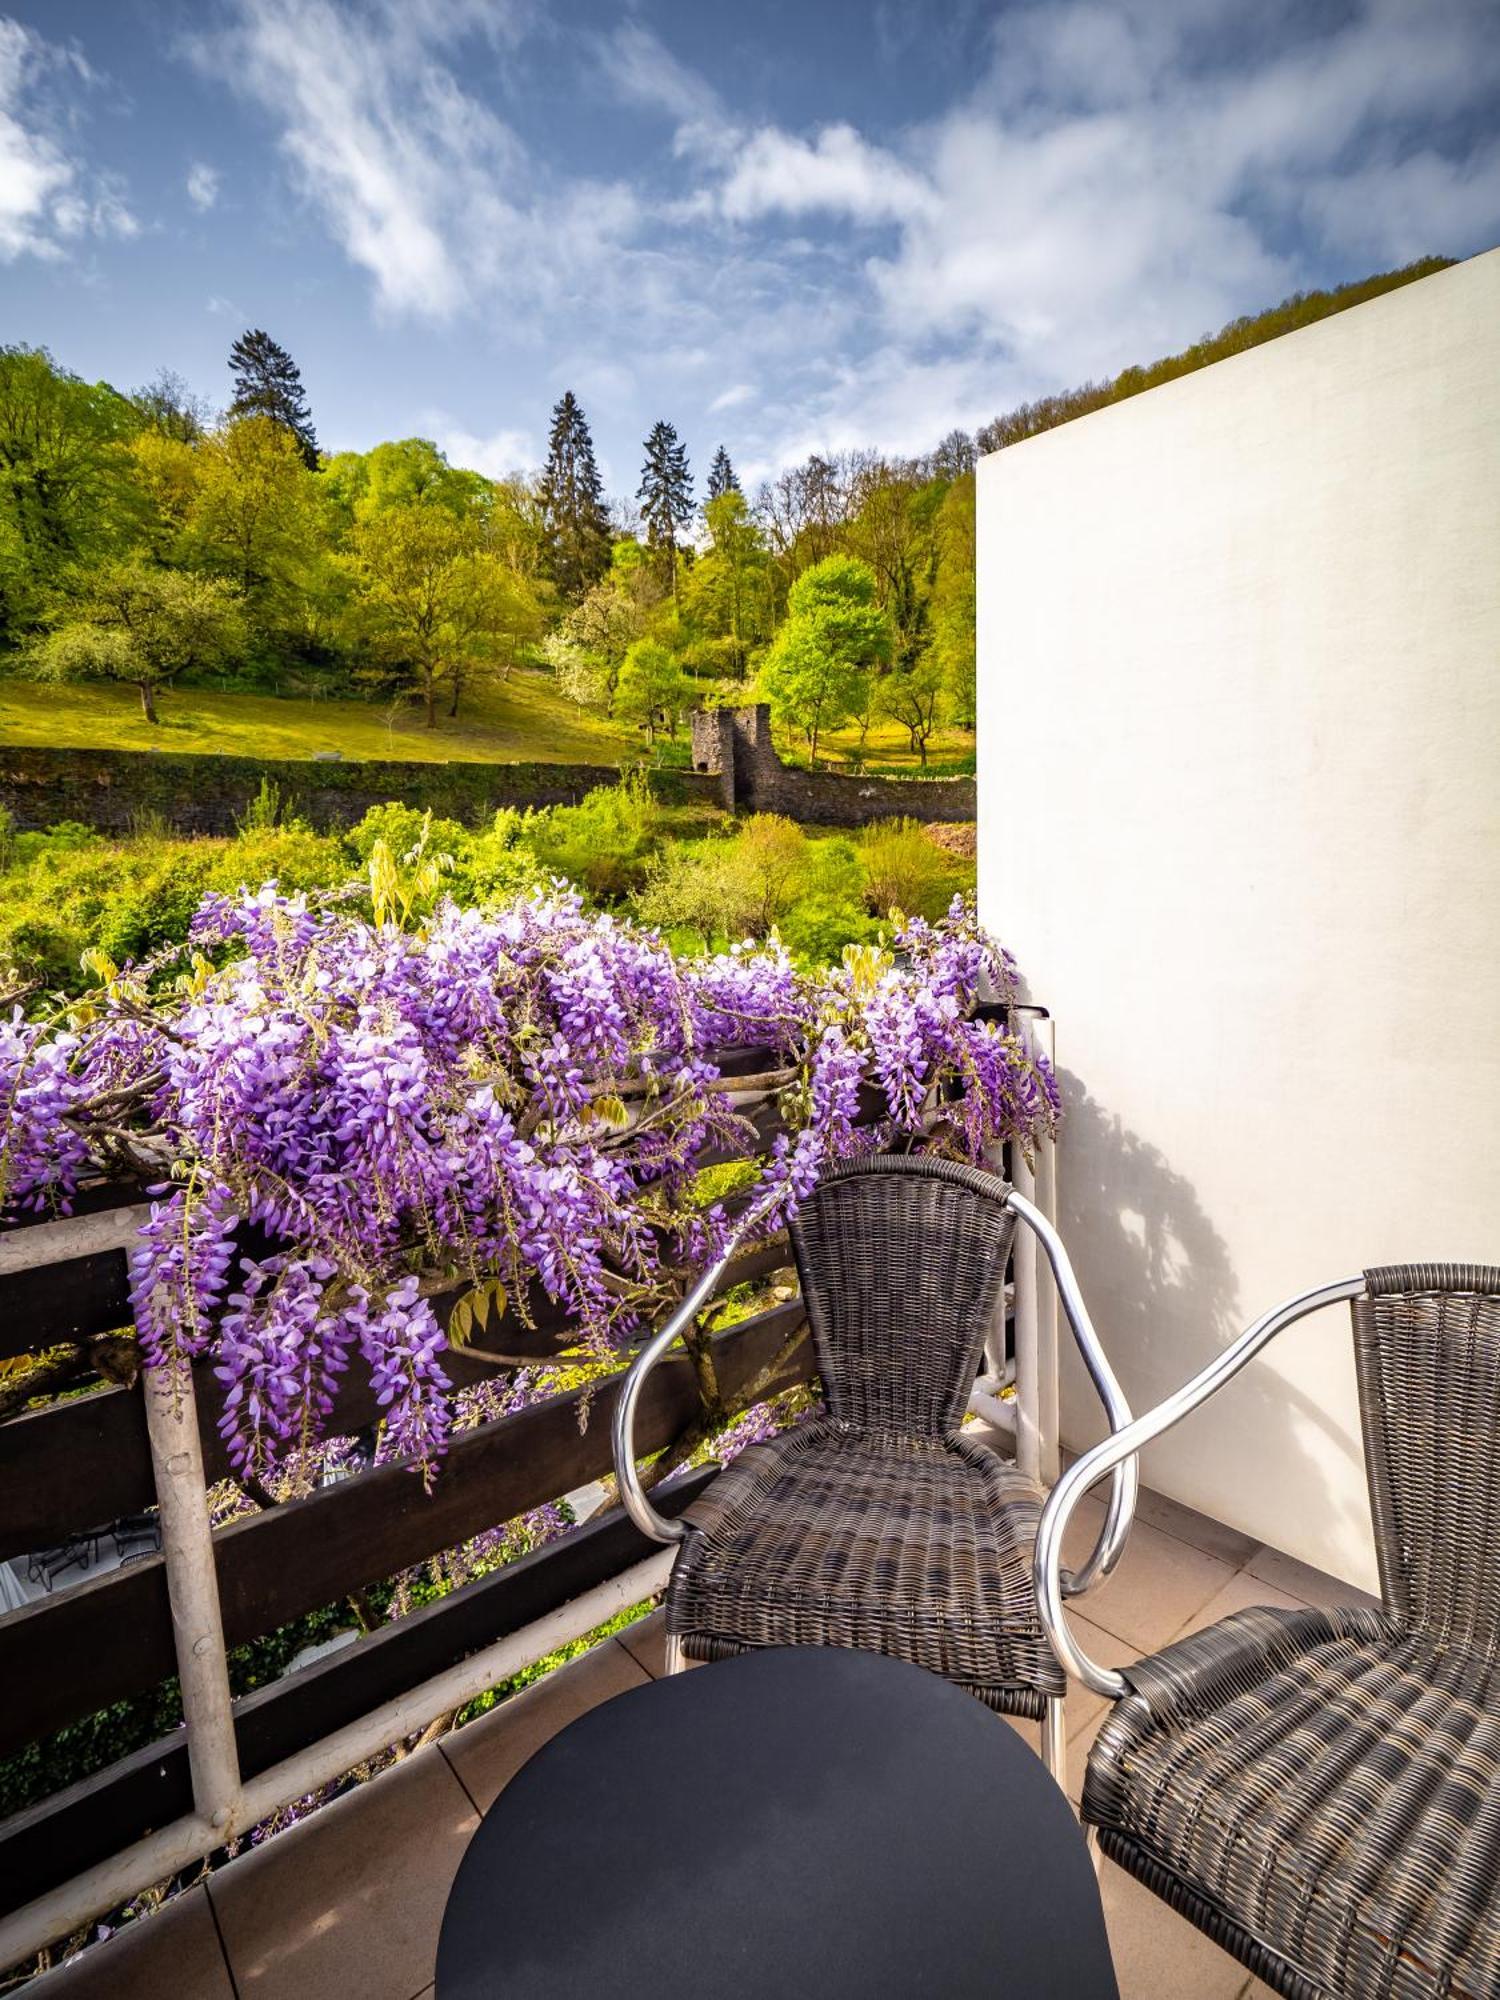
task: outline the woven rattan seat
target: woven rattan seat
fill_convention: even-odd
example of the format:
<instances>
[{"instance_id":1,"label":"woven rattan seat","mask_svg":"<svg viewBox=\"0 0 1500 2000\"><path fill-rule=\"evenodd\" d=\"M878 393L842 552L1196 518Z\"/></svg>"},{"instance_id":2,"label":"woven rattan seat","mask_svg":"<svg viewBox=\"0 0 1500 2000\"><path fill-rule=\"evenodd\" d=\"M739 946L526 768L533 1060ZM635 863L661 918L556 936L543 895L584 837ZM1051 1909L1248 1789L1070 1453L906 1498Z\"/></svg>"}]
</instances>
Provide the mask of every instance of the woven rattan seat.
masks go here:
<instances>
[{"instance_id":1,"label":"woven rattan seat","mask_svg":"<svg viewBox=\"0 0 1500 2000\"><path fill-rule=\"evenodd\" d=\"M1005 1184L975 1169L931 1159L877 1156L830 1169L800 1207L791 1234L829 1415L749 1453L726 1472L694 1514L666 1596L668 1628L689 1658L716 1659L760 1645L821 1644L867 1648L941 1672L1006 1712L1038 1718L1066 1686L1041 1629L1029 1572L1042 1494L991 1451L958 1434L1001 1286L1014 1225Z\"/></svg>"},{"instance_id":2,"label":"woven rattan seat","mask_svg":"<svg viewBox=\"0 0 1500 2000\"><path fill-rule=\"evenodd\" d=\"M1106 1720L1090 1758L1083 1803L1105 1850L1292 2000L1496 2000L1500 1981L1500 1271L1476 1266L1420 1266L1371 1272L1353 1305L1356 1359L1383 1595L1382 1610L1241 1612L1124 1671L1130 1691Z\"/></svg>"},{"instance_id":3,"label":"woven rattan seat","mask_svg":"<svg viewBox=\"0 0 1500 2000\"><path fill-rule=\"evenodd\" d=\"M897 1656L960 1683L997 1708L1040 1718L1047 1695L1063 1695L1066 1685L1040 1627L1030 1573L1041 1495L992 1450L955 1434L903 1436L863 1431L827 1419L743 1454L693 1512L694 1528L674 1571L668 1615L690 1658L718 1658L759 1646L832 1643Z\"/></svg>"}]
</instances>

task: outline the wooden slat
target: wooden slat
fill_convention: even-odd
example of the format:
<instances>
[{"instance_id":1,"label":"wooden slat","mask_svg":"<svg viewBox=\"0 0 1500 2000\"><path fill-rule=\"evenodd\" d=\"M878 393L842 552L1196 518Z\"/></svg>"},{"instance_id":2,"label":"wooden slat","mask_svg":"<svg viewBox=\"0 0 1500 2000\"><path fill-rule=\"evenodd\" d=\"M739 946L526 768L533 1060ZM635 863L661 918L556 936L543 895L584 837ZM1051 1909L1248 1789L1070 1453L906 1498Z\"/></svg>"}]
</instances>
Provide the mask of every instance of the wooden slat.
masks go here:
<instances>
[{"instance_id":1,"label":"wooden slat","mask_svg":"<svg viewBox=\"0 0 1500 2000\"><path fill-rule=\"evenodd\" d=\"M16 1356L69 1341L81 1340L131 1324L127 1259L123 1250L115 1249L0 1275L0 1357Z\"/></svg>"},{"instance_id":2,"label":"wooden slat","mask_svg":"<svg viewBox=\"0 0 1500 2000\"><path fill-rule=\"evenodd\" d=\"M141 1182L109 1182L96 1180L84 1184L77 1189L68 1206L69 1216L87 1215L141 1203L146 1198ZM57 1219L48 1213L23 1212L0 1216L0 1236L31 1227L38 1222Z\"/></svg>"},{"instance_id":3,"label":"wooden slat","mask_svg":"<svg viewBox=\"0 0 1500 2000\"><path fill-rule=\"evenodd\" d=\"M248 1695L234 1705L241 1772L253 1777L501 1638L541 1618L651 1554L652 1546L617 1509L340 1651ZM180 1729L0 1825L0 1914L8 1913L189 1811L192 1801L185 1732ZM666 1484L652 1498L661 1511L676 1515L705 1489L716 1469L706 1468Z\"/></svg>"},{"instance_id":4,"label":"wooden slat","mask_svg":"<svg viewBox=\"0 0 1500 2000\"><path fill-rule=\"evenodd\" d=\"M582 1432L583 1392L555 1397L522 1412L455 1437L430 1497L410 1468L398 1465L377 1468L276 1509L233 1522L214 1538L226 1639L238 1645L606 1473L611 1467L609 1424L621 1377L594 1387ZM0 1755L166 1677L174 1670L163 1560L153 1556L0 1618ZM803 1317L797 1298L715 1336L714 1350L722 1387L731 1394L768 1364ZM643 1453L663 1448L690 1422L698 1405L690 1363L679 1357L656 1370L641 1402L639 1436ZM805 1343L776 1386L804 1378L811 1367Z\"/></svg>"},{"instance_id":5,"label":"wooden slat","mask_svg":"<svg viewBox=\"0 0 1500 2000\"><path fill-rule=\"evenodd\" d=\"M73 1535L156 1505L140 1395L136 1390L102 1387L0 1425L0 1561L53 1545ZM217 1428L225 1393L209 1362L199 1362L193 1368L206 1475L210 1483L230 1473L227 1450ZM349 1370L336 1389L327 1435L358 1433L380 1414L366 1372ZM455 1386L465 1386L493 1375L494 1367L481 1358L454 1351L447 1362Z\"/></svg>"},{"instance_id":6,"label":"wooden slat","mask_svg":"<svg viewBox=\"0 0 1500 2000\"><path fill-rule=\"evenodd\" d=\"M101 1389L88 1396L71 1398L0 1424L0 1560L30 1552L154 1504L155 1498L139 1400L131 1391ZM456 1386L464 1386L518 1360L550 1360L576 1341L576 1322L542 1298L534 1303L535 1328L528 1328L511 1312L461 1350L451 1351L445 1364ZM216 1430L224 1392L208 1363L194 1368L207 1475L210 1482L229 1473L228 1456ZM364 1370L351 1369L342 1377L325 1433L330 1435L359 1431L379 1415ZM791 1256L783 1236L735 1260L716 1289L716 1296L786 1266ZM462 1290L431 1301L444 1325Z\"/></svg>"}]
</instances>

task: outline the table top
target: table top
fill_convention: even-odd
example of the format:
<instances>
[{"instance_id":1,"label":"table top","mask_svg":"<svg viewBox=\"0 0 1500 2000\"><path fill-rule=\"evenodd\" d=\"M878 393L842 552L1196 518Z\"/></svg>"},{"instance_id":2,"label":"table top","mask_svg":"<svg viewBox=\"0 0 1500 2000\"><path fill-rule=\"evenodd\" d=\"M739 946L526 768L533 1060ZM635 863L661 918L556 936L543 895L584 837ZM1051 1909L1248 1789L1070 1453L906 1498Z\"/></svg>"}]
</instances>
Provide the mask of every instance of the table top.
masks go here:
<instances>
[{"instance_id":1,"label":"table top","mask_svg":"<svg viewBox=\"0 0 1500 2000\"><path fill-rule=\"evenodd\" d=\"M759 1651L631 1690L590 1711L540 1748L497 1799L466 1852L446 1910L437 1960L436 2000L558 2000L607 1993L617 2000L671 2000L674 1995L776 2000L803 1993L827 2000L927 1995L953 2000L1118 2000L1095 1876L1074 1814L1033 1751L1003 1719L934 1675L871 1653L814 1647Z\"/></svg>"}]
</instances>

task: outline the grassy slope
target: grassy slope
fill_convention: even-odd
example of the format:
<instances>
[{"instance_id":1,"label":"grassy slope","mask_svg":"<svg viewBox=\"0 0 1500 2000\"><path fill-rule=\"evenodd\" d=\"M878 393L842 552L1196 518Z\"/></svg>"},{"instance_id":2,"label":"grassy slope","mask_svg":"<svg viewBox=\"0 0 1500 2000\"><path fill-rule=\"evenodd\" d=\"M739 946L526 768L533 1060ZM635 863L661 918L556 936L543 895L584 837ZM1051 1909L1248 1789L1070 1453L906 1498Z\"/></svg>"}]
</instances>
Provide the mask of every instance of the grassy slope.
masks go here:
<instances>
[{"instance_id":1,"label":"grassy slope","mask_svg":"<svg viewBox=\"0 0 1500 2000\"><path fill-rule=\"evenodd\" d=\"M38 684L12 679L0 680L0 743L76 748L110 747L296 759L335 749L352 759L503 762L532 760L613 764L640 756L641 739L586 717L560 698L547 677L517 669L505 683L475 696L456 723L442 718L434 731L425 730L418 715L359 702L299 700L186 688L160 698L161 723L154 729L143 720L135 691L118 687Z\"/></svg>"},{"instance_id":2,"label":"grassy slope","mask_svg":"<svg viewBox=\"0 0 1500 2000\"><path fill-rule=\"evenodd\" d=\"M70 748L108 747L298 759L333 749L354 760L632 763L647 751L643 736L582 715L558 695L548 676L517 668L506 682L468 699L457 723L443 717L430 733L415 711L355 701L308 700L183 688L159 699L160 724L154 729L143 720L134 690L106 685L53 685L0 677L0 743ZM867 761L883 769L919 769L904 729L884 721L868 734ZM823 768L839 769L858 745L857 728L830 734L819 749ZM936 766L973 754L974 737L947 730L930 748Z\"/></svg>"}]
</instances>

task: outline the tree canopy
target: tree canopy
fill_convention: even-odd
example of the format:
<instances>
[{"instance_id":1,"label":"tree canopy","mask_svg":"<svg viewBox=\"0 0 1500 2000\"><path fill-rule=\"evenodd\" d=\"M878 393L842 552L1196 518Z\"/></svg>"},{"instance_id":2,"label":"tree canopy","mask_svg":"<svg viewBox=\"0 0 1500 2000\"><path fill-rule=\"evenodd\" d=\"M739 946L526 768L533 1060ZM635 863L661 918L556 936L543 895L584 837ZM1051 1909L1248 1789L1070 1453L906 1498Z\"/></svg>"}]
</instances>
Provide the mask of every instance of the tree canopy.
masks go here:
<instances>
[{"instance_id":1,"label":"tree canopy","mask_svg":"<svg viewBox=\"0 0 1500 2000\"><path fill-rule=\"evenodd\" d=\"M234 393L229 412L231 417L263 417L285 429L296 441L305 465L315 470L318 463L318 446L300 372L289 353L262 329L248 329L235 340L229 354Z\"/></svg>"},{"instance_id":2,"label":"tree canopy","mask_svg":"<svg viewBox=\"0 0 1500 2000\"><path fill-rule=\"evenodd\" d=\"M607 572L610 562L611 528L590 432L584 413L570 389L554 405L546 459L537 488L544 529L546 571L563 598L574 603Z\"/></svg>"}]
</instances>

